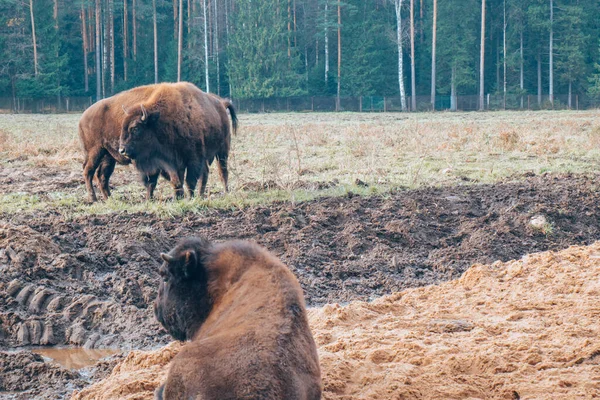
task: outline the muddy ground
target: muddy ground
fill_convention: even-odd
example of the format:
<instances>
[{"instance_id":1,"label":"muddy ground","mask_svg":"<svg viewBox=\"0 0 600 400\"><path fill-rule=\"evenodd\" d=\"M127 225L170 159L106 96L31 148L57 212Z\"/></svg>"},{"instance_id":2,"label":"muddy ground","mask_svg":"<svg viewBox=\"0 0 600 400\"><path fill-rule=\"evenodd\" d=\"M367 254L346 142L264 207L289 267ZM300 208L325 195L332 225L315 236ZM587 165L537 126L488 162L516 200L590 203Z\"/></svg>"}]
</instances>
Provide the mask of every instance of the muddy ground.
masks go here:
<instances>
[{"instance_id":1,"label":"muddy ground","mask_svg":"<svg viewBox=\"0 0 600 400\"><path fill-rule=\"evenodd\" d=\"M162 220L154 215L123 213L70 219L51 211L28 214L0 214L0 347L12 349L29 345L66 345L147 349L164 345L170 340L154 319L150 305L155 296L158 279L159 253L169 249L178 238L191 235L204 235L215 240L238 238L254 240L268 248L290 266L301 282L309 305L372 299L407 288L434 284L458 277L472 264L517 259L526 254L551 249L561 249L573 244L588 244L600 239L600 205L597 184L599 176L563 175L525 176L495 185L460 186L395 192L384 196L331 198L293 205L282 203L231 211L212 210L202 214ZM98 369L80 374L59 368L45 374L36 369L10 367L21 359L4 355L0 360L0 391L29 391L15 396L55 398L102 376L109 368L109 363ZM15 374L37 379L35 387L15 387ZM547 220L537 228L529 222L540 214ZM39 363L38 357L27 352L20 356L28 366L28 357ZM45 362L48 369L57 368Z\"/></svg>"}]
</instances>

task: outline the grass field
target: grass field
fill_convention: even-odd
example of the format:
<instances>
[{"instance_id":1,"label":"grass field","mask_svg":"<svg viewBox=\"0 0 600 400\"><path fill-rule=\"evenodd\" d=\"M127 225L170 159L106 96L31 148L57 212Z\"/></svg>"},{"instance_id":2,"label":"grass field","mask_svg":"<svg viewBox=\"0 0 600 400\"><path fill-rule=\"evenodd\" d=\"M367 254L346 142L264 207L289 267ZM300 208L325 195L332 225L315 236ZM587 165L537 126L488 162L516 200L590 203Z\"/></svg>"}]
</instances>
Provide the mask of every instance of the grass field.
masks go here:
<instances>
[{"instance_id":1,"label":"grass field","mask_svg":"<svg viewBox=\"0 0 600 400\"><path fill-rule=\"evenodd\" d=\"M0 190L0 210L11 212L53 208L68 213L102 213L125 210L178 214L210 207L229 208L277 200L300 201L326 195L341 195L350 191L360 194L381 193L396 188L495 182L504 178L526 173L563 172L587 173L597 171L600 158L600 111L556 112L502 112L494 113L358 114L354 113L330 114L258 114L240 116L240 130L233 140L230 162L230 194L224 195L215 170L210 174L208 198L171 202L172 190L165 181L159 182L159 201L150 203L143 201L144 190L132 167L118 167L111 182L115 190L112 200L91 205L84 204L85 190L82 177L79 185L43 187L44 180L27 183L27 176L35 176L38 170L52 176L80 177L82 156L77 131L78 115L0 115L0 170L0 178L10 177ZM11 181L20 183L19 190L11 189Z\"/></svg>"}]
</instances>

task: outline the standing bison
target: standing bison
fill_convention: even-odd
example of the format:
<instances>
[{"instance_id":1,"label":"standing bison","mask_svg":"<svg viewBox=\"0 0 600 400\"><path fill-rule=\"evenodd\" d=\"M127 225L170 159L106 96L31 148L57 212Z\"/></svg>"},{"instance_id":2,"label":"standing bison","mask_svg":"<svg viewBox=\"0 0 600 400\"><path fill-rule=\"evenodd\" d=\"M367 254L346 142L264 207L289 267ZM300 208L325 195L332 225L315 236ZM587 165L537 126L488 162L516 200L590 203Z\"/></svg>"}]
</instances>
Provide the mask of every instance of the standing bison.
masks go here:
<instances>
[{"instance_id":1,"label":"standing bison","mask_svg":"<svg viewBox=\"0 0 600 400\"><path fill-rule=\"evenodd\" d=\"M227 162L230 146L231 132L227 109L231 116L234 134L237 128L237 117L231 101L203 92L191 83L182 82L143 86L126 91L96 103L85 111L79 123L79 134L85 153L84 176L90 202L97 201L92 182L95 173L104 199L110 197L109 180L116 163L125 165L133 162L146 188L148 200L152 198L159 174L169 179L174 188L176 197L182 197L184 180L192 197L198 180L202 179L200 193L203 196L208 176L208 167L216 158L223 183L227 192Z\"/></svg>"},{"instance_id":2,"label":"standing bison","mask_svg":"<svg viewBox=\"0 0 600 400\"><path fill-rule=\"evenodd\" d=\"M174 338L180 340L191 340L172 361L166 382L155 391L157 399L261 399L312 400L321 398L321 379L316 346L309 328L301 286L287 267L261 247L247 242L238 241L214 244L200 238L191 238L181 242L167 254L160 254L164 261L159 271L162 278L154 309L157 319Z\"/></svg>"}]
</instances>

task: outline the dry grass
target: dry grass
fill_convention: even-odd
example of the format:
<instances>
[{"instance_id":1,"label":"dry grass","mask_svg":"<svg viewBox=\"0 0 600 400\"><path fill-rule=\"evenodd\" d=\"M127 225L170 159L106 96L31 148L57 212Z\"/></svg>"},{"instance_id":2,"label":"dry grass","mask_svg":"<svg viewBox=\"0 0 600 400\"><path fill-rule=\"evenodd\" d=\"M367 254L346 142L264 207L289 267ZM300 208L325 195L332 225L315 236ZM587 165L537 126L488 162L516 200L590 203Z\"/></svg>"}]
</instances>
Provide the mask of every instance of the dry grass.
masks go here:
<instances>
[{"instance_id":1,"label":"dry grass","mask_svg":"<svg viewBox=\"0 0 600 400\"><path fill-rule=\"evenodd\" d=\"M80 165L81 154L77 126L80 116L71 114L59 115L42 115L38 114L24 115L2 114L0 118L0 147L1 161L5 161L17 159L30 161L32 165L40 164L64 166L70 165L76 160Z\"/></svg>"},{"instance_id":2,"label":"dry grass","mask_svg":"<svg viewBox=\"0 0 600 400\"><path fill-rule=\"evenodd\" d=\"M458 179L491 182L503 177L525 172L568 171L591 171L596 169L600 153L600 121L598 112L539 112L533 113L438 114L288 114L248 115L243 117L243 133L236 139L234 167L236 179L241 182L272 180L287 186L298 180L338 181L349 184L359 179L372 185L384 184L413 187L425 184L443 184Z\"/></svg>"},{"instance_id":3,"label":"dry grass","mask_svg":"<svg viewBox=\"0 0 600 400\"><path fill-rule=\"evenodd\" d=\"M270 114L240 115L241 130L234 139L230 163L230 184L235 194L226 204L247 203L247 192L264 192L276 188L280 193L267 195L269 199L308 198L323 194L311 189L311 183L326 182L347 188L356 188L356 182L365 182L375 193L393 187L418 187L424 185L456 184L462 182L493 182L508 176L528 172L597 172L600 155L600 111L572 112L555 112L530 112L406 114L358 114L354 113ZM56 168L80 171L82 156L79 146L77 130L78 115L0 115L0 166L19 165ZM210 188L214 193L222 190L216 174L211 174ZM298 193L303 188L312 193ZM257 202L264 196L258 195ZM131 171L123 170L129 176Z\"/></svg>"}]
</instances>

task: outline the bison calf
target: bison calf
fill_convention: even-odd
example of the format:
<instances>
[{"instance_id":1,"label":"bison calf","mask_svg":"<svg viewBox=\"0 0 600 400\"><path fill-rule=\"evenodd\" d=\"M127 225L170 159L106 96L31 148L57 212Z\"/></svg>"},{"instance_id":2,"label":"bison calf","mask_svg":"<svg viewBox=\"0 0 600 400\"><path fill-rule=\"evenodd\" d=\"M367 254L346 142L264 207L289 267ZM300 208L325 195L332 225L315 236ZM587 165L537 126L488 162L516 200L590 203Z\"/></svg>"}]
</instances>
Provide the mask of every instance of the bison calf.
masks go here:
<instances>
[{"instance_id":1,"label":"bison calf","mask_svg":"<svg viewBox=\"0 0 600 400\"><path fill-rule=\"evenodd\" d=\"M157 319L173 337L179 340L191 340L172 361L166 382L156 392L156 398L164 399L321 399L320 371L316 346L309 328L301 287L293 274L276 258L262 248L249 242L237 241L215 244L201 238L191 238L181 242L167 254L160 254L164 261L159 271L162 278L154 308Z\"/></svg>"}]
</instances>

